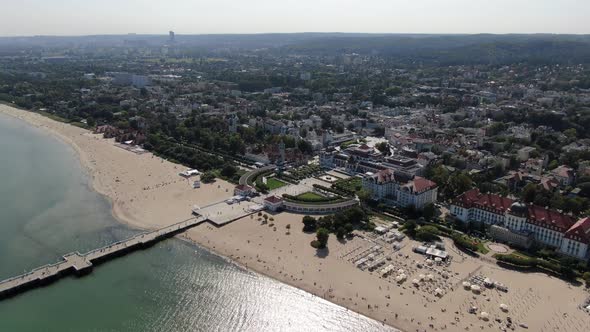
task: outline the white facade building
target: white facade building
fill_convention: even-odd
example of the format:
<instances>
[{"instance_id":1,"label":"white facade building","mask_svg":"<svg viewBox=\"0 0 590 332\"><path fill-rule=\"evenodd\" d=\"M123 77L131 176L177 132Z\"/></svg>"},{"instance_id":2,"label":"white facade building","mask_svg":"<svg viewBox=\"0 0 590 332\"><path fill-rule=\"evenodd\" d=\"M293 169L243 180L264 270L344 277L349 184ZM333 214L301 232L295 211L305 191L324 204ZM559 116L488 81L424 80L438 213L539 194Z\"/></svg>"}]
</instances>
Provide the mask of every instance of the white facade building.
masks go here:
<instances>
[{"instance_id":1,"label":"white facade building","mask_svg":"<svg viewBox=\"0 0 590 332\"><path fill-rule=\"evenodd\" d=\"M450 212L460 220L464 222L481 222L487 225L500 225L518 234L532 234L536 242L555 248L563 254L584 260L590 259L590 218L586 217L576 222L573 217L535 205L526 205L498 195L480 193L478 189L472 189L459 196L451 205Z\"/></svg>"},{"instance_id":2,"label":"white facade building","mask_svg":"<svg viewBox=\"0 0 590 332\"><path fill-rule=\"evenodd\" d=\"M409 179L407 177L399 176L391 169L387 169L374 173L368 173L363 176L363 187L371 193L373 199L401 207L406 207L413 206L417 209L423 209L425 205L436 202L437 198L437 187L436 183L421 177L416 176Z\"/></svg>"}]
</instances>

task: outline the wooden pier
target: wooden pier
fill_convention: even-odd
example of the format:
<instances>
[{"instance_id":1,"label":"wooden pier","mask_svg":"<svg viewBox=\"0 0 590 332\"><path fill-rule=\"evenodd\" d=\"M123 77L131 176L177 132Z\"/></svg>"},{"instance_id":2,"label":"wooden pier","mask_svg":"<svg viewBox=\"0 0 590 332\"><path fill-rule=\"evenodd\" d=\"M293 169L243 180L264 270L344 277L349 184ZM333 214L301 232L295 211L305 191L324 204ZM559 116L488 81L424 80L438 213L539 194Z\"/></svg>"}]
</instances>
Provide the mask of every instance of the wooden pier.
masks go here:
<instances>
[{"instance_id":1,"label":"wooden pier","mask_svg":"<svg viewBox=\"0 0 590 332\"><path fill-rule=\"evenodd\" d=\"M206 221L207 219L201 216L171 225L158 230L138 234L126 240L120 241L104 247L96 249L85 254L81 254L78 252L70 253L63 256L63 260L54 264L42 266L24 274L4 280L0 282L0 299L2 299L16 295L29 289L49 284L65 276L72 274L80 276L91 272L94 265L107 261L116 257L122 256L130 252L146 248L151 246L164 239L169 238L201 223Z\"/></svg>"}]
</instances>

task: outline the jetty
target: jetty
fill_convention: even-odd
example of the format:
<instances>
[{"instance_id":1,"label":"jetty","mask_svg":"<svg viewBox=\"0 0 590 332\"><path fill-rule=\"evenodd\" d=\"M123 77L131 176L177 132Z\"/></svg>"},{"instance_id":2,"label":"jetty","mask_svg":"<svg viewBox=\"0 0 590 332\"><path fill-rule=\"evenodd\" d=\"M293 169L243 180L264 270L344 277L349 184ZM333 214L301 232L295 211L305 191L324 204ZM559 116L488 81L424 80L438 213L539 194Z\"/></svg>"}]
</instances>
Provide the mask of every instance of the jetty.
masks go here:
<instances>
[{"instance_id":1,"label":"jetty","mask_svg":"<svg viewBox=\"0 0 590 332\"><path fill-rule=\"evenodd\" d=\"M16 295L32 288L43 286L69 275L81 276L90 273L94 265L125 255L133 251L144 249L149 247L163 240L174 236L200 224L207 221L207 217L199 216L153 231L138 234L128 239L114 243L104 247L93 250L85 254L81 254L77 252L70 253L63 256L61 261L53 264L42 266L31 271L2 281L0 281L0 299L4 299Z\"/></svg>"}]
</instances>

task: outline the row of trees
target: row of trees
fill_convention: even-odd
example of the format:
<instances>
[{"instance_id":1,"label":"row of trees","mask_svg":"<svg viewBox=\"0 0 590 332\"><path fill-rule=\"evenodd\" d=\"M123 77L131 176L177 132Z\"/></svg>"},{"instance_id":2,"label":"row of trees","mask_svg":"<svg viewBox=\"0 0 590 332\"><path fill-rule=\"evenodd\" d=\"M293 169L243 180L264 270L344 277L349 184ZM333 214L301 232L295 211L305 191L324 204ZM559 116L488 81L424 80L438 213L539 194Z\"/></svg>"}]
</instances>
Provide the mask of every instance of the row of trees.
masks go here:
<instances>
[{"instance_id":1,"label":"row of trees","mask_svg":"<svg viewBox=\"0 0 590 332\"><path fill-rule=\"evenodd\" d=\"M308 233L313 232L317 232L321 229L325 230L329 233L335 233L338 239L342 239L351 234L355 228L371 229L371 226L368 215L361 207L354 207L343 211L341 211L333 215L323 216L317 219L311 216L304 216L302 220L304 226L303 231Z\"/></svg>"}]
</instances>

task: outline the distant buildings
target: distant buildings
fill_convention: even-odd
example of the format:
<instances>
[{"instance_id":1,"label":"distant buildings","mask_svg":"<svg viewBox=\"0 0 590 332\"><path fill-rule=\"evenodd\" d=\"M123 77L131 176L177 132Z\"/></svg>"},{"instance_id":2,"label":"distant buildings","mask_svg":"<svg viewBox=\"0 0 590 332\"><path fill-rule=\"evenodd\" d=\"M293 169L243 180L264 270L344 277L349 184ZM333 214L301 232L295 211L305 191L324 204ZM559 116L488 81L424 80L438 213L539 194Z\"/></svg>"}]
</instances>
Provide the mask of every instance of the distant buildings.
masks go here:
<instances>
[{"instance_id":1,"label":"distant buildings","mask_svg":"<svg viewBox=\"0 0 590 332\"><path fill-rule=\"evenodd\" d=\"M491 234L499 240L522 245L527 243L527 238L531 237L536 241L544 245L556 248L560 253L584 260L590 259L590 218L584 218L577 221L572 217L558 212L534 205L527 205L502 196L491 194L482 194L476 189L472 189L457 197L451 205L450 212L460 220L466 223L477 222L492 226L501 226L492 229Z\"/></svg>"},{"instance_id":2,"label":"distant buildings","mask_svg":"<svg viewBox=\"0 0 590 332\"><path fill-rule=\"evenodd\" d=\"M137 88L142 88L151 85L151 80L148 76L131 74L126 72L108 72L106 75L112 77L112 82L116 85L120 85L124 86L131 85Z\"/></svg>"},{"instance_id":3,"label":"distant buildings","mask_svg":"<svg viewBox=\"0 0 590 332\"><path fill-rule=\"evenodd\" d=\"M554 177L559 183L562 187L570 186L574 183L575 175L575 171L571 168L567 166L563 165L552 170L551 173Z\"/></svg>"}]
</instances>

